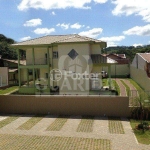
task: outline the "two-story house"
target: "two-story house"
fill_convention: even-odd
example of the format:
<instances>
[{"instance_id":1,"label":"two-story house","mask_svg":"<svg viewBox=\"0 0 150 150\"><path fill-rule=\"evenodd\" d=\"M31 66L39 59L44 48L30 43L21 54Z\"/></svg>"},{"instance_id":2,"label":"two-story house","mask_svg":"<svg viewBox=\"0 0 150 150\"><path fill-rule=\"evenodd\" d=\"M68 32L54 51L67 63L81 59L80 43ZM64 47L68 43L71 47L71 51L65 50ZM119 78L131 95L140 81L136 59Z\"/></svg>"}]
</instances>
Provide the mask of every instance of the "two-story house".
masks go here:
<instances>
[{"instance_id":1,"label":"two-story house","mask_svg":"<svg viewBox=\"0 0 150 150\"><path fill-rule=\"evenodd\" d=\"M11 45L18 49L18 56L19 56L20 52L19 49L22 49L26 51L26 65L20 65L20 61L18 57L19 90L20 93L35 93L39 90L43 90L45 92L50 93L51 90L55 90L55 88L59 88L59 94L87 94L92 89L98 89L102 87L101 83L96 82L102 78L100 74L102 70L102 65L108 66L110 71L110 65L106 61L102 59L101 55L101 49L106 47L106 42L87 37L82 36L75 34L71 34L69 35L51 35L38 38ZM33 81L29 78L32 73Z\"/></svg>"}]
</instances>

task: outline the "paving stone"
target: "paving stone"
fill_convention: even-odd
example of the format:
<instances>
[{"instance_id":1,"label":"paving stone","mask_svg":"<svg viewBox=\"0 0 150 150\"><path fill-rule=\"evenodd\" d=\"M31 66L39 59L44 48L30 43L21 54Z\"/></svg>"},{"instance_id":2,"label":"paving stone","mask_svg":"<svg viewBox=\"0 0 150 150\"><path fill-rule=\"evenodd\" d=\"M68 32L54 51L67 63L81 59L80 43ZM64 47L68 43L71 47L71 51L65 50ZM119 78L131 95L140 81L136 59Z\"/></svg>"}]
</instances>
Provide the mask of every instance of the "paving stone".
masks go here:
<instances>
[{"instance_id":1,"label":"paving stone","mask_svg":"<svg viewBox=\"0 0 150 150\"><path fill-rule=\"evenodd\" d=\"M82 116L70 116L67 121L60 130L61 131L48 131L46 130L48 126L54 122L57 118L57 116L46 116L33 127L29 130L18 130L17 128L24 123L29 120L32 116L18 116L20 117L4 127L0 129L0 149L4 149L8 150L11 148L12 150L21 149L40 149L41 144L43 149L50 149L51 144L54 145L57 143L65 150L67 147L66 143L68 142L69 146L71 142L76 143L76 144L71 144L74 147L69 147L69 148L70 150L75 149L87 149L92 150L96 149L94 144L90 144L93 142L98 144L100 142L104 143L103 148L97 148L103 150L107 149L107 145L111 145L110 147L108 146L108 150L150 150L150 145L148 145L138 144L136 139L134 135L128 119L126 118L121 118L121 122L123 126L124 132L124 134L111 134L109 133L108 124L108 118L106 117L95 117L94 120L91 132L76 132L78 126L81 121ZM42 143L47 141L48 142L44 145L43 146ZM53 148L57 149L59 146L57 148L57 146ZM78 143L80 145L76 145Z\"/></svg>"}]
</instances>

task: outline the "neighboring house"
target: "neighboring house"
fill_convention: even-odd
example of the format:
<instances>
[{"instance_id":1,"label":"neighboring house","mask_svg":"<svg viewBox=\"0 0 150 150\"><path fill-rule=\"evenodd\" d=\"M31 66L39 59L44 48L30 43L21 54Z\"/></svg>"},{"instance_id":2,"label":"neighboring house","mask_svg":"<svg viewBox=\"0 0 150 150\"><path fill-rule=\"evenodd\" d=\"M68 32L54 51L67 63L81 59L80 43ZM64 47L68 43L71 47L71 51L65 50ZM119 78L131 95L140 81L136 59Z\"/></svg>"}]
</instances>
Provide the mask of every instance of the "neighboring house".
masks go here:
<instances>
[{"instance_id":1,"label":"neighboring house","mask_svg":"<svg viewBox=\"0 0 150 150\"><path fill-rule=\"evenodd\" d=\"M102 65L108 66L110 71L110 65L106 61L102 59L101 54L101 49L106 47L106 42L105 42L91 38L86 37L75 34L69 35L52 35L34 39L11 45L18 49L18 56L20 53L20 49L26 50L26 65L20 66L20 61L18 58L19 88L19 93L34 93L38 91L44 90L44 91L49 93L50 89L54 89L59 86L59 94L87 94L93 87L96 81L90 80L89 78L85 81L86 77L85 72L89 73L93 73L95 75L99 75L98 78L101 79L100 74L102 70ZM76 77L80 73L84 77L76 80L72 79L72 77ZM29 71L33 76L33 80L30 82L29 75ZM97 86L97 82L95 88L100 88L103 85ZM66 78L66 71L68 76L66 80ZM59 79L60 75L62 77Z\"/></svg>"},{"instance_id":2,"label":"neighboring house","mask_svg":"<svg viewBox=\"0 0 150 150\"><path fill-rule=\"evenodd\" d=\"M130 68L131 78L132 78L143 88L147 91L149 91L150 89L150 53L137 53L134 58L130 66Z\"/></svg>"},{"instance_id":3,"label":"neighboring house","mask_svg":"<svg viewBox=\"0 0 150 150\"><path fill-rule=\"evenodd\" d=\"M4 63L2 59L1 58L1 54L0 56L0 88L2 88L8 86L8 67L4 67Z\"/></svg>"},{"instance_id":4,"label":"neighboring house","mask_svg":"<svg viewBox=\"0 0 150 150\"><path fill-rule=\"evenodd\" d=\"M106 58L107 62L108 63L112 63L111 68L111 77L129 77L130 72L129 63L129 59L125 57L127 56L124 54L118 54L112 53L110 54L102 54L102 56ZM108 68L106 67L101 68L104 69L102 70L108 72Z\"/></svg>"},{"instance_id":5,"label":"neighboring house","mask_svg":"<svg viewBox=\"0 0 150 150\"><path fill-rule=\"evenodd\" d=\"M105 57L107 57L108 61L110 59L115 62L118 62L118 64L129 64L129 59L125 57L127 56L125 54L121 54L111 53L109 54L101 54Z\"/></svg>"},{"instance_id":6,"label":"neighboring house","mask_svg":"<svg viewBox=\"0 0 150 150\"><path fill-rule=\"evenodd\" d=\"M8 75L7 74L8 78L8 85L11 85L18 84L18 60L14 60L6 59L1 58L0 61L1 62L0 65L2 67L4 67L8 69L7 73ZM20 64L23 65L25 65L26 61L27 60L20 60Z\"/></svg>"}]
</instances>

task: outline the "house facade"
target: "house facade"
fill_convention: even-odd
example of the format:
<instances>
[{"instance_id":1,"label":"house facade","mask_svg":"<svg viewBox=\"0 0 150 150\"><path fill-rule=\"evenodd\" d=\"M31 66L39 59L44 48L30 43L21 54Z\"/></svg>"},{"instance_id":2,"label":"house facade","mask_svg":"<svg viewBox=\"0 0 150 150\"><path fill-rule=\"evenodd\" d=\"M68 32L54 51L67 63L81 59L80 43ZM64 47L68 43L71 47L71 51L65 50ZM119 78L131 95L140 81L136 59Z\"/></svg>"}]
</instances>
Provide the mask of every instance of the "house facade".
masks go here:
<instances>
[{"instance_id":1,"label":"house facade","mask_svg":"<svg viewBox=\"0 0 150 150\"><path fill-rule=\"evenodd\" d=\"M150 53L137 53L134 58L130 66L131 79L132 77L145 91L149 91L150 89Z\"/></svg>"},{"instance_id":2,"label":"house facade","mask_svg":"<svg viewBox=\"0 0 150 150\"><path fill-rule=\"evenodd\" d=\"M17 85L18 83L18 60L13 60L1 58L0 61L1 61L0 65L1 69L5 67L6 69L7 67L7 75L5 72L5 76L4 74L3 79L7 77L8 82L7 86L10 85ZM25 65L26 61L27 60L20 60L20 65ZM0 71L0 74L4 73L4 71ZM6 79L5 80L6 82Z\"/></svg>"},{"instance_id":3,"label":"house facade","mask_svg":"<svg viewBox=\"0 0 150 150\"><path fill-rule=\"evenodd\" d=\"M14 44L12 46L18 48L18 56L20 56L20 48L26 51L26 65L20 65L20 58L18 57L19 93L35 93L40 91L49 93L53 90L59 89L59 94L88 94L91 89L100 89L103 84L96 82L101 80L101 76L100 74L102 70L103 65L107 66L110 71L110 64L103 61L101 57L99 57L101 53L101 49L106 47L106 42L82 36L75 34L69 35L58 35L46 36L39 38ZM95 60L95 55L98 56ZM32 78L29 76L32 75Z\"/></svg>"}]
</instances>

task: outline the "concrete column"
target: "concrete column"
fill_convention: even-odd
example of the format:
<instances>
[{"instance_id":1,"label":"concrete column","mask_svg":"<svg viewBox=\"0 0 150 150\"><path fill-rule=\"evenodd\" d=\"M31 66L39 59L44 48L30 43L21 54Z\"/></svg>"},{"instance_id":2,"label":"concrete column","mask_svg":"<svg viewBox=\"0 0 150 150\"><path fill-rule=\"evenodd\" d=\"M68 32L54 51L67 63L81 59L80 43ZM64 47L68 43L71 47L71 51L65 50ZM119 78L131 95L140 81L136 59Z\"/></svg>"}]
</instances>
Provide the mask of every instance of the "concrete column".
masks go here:
<instances>
[{"instance_id":1,"label":"concrete column","mask_svg":"<svg viewBox=\"0 0 150 150\"><path fill-rule=\"evenodd\" d=\"M47 47L47 58L48 70L48 87L50 87L50 60L49 51L49 47Z\"/></svg>"},{"instance_id":2,"label":"concrete column","mask_svg":"<svg viewBox=\"0 0 150 150\"><path fill-rule=\"evenodd\" d=\"M32 71L33 69L32 73L33 71L33 87L35 87L35 69L33 67Z\"/></svg>"},{"instance_id":3,"label":"concrete column","mask_svg":"<svg viewBox=\"0 0 150 150\"><path fill-rule=\"evenodd\" d=\"M29 76L28 69L26 69L27 73L26 71L27 79L27 84L29 87Z\"/></svg>"},{"instance_id":4,"label":"concrete column","mask_svg":"<svg viewBox=\"0 0 150 150\"><path fill-rule=\"evenodd\" d=\"M108 66L108 70L109 80L108 79L109 82L109 89L111 89L111 65Z\"/></svg>"},{"instance_id":5,"label":"concrete column","mask_svg":"<svg viewBox=\"0 0 150 150\"><path fill-rule=\"evenodd\" d=\"M32 48L32 62L33 66L35 63L35 59L34 48Z\"/></svg>"},{"instance_id":6,"label":"concrete column","mask_svg":"<svg viewBox=\"0 0 150 150\"><path fill-rule=\"evenodd\" d=\"M20 63L20 50L18 48L18 75L19 85L19 89L21 86L21 76Z\"/></svg>"}]
</instances>

